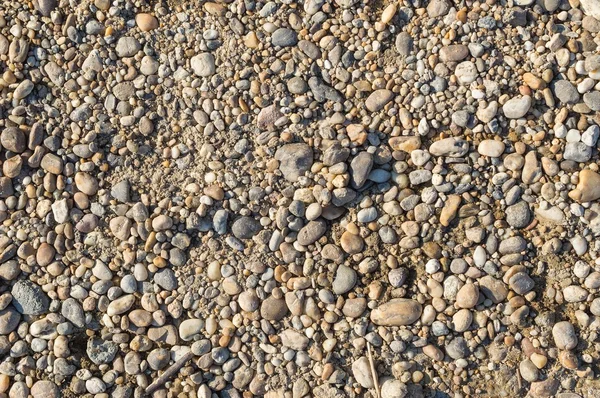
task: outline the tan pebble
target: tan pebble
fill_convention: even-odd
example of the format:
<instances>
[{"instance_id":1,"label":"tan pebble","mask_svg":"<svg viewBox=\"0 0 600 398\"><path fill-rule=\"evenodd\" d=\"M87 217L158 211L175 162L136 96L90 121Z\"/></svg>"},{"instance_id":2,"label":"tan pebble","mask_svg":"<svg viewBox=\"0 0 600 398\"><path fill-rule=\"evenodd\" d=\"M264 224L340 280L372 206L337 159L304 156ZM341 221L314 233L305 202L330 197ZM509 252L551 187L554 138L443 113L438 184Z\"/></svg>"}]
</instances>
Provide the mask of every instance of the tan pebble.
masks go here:
<instances>
[{"instance_id":1,"label":"tan pebble","mask_svg":"<svg viewBox=\"0 0 600 398\"><path fill-rule=\"evenodd\" d=\"M384 326L396 326L411 325L421 316L422 310L422 306L417 301L401 298L396 298L379 306L371 312L371 320L374 324Z\"/></svg>"},{"instance_id":2,"label":"tan pebble","mask_svg":"<svg viewBox=\"0 0 600 398\"><path fill-rule=\"evenodd\" d=\"M444 356L443 352L438 348L436 346L429 344L431 345L427 345L422 348L424 354L436 361L440 361L443 360Z\"/></svg>"},{"instance_id":3,"label":"tan pebble","mask_svg":"<svg viewBox=\"0 0 600 398\"><path fill-rule=\"evenodd\" d=\"M146 32L156 29L159 25L158 21L156 17L150 14L146 13L141 13L136 15L135 20L138 27L141 31Z\"/></svg>"},{"instance_id":4,"label":"tan pebble","mask_svg":"<svg viewBox=\"0 0 600 398\"><path fill-rule=\"evenodd\" d=\"M547 357L536 352L535 352L531 354L530 359L535 366L539 369L541 369L545 367L547 363Z\"/></svg>"},{"instance_id":5,"label":"tan pebble","mask_svg":"<svg viewBox=\"0 0 600 398\"><path fill-rule=\"evenodd\" d=\"M244 44L249 48L255 49L258 48L260 42L255 32L254 31L250 31L245 37L244 35Z\"/></svg>"},{"instance_id":6,"label":"tan pebble","mask_svg":"<svg viewBox=\"0 0 600 398\"><path fill-rule=\"evenodd\" d=\"M590 202L600 198L600 175L594 171L586 169L580 172L579 177L579 181L575 189L569 192L569 197L574 200L581 203L586 202Z\"/></svg>"},{"instance_id":7,"label":"tan pebble","mask_svg":"<svg viewBox=\"0 0 600 398\"><path fill-rule=\"evenodd\" d=\"M345 231L342 235L340 240L340 244L343 250L347 253L351 254L355 254L361 252L364 246L364 242L363 238L358 235L353 234L347 231Z\"/></svg>"},{"instance_id":8,"label":"tan pebble","mask_svg":"<svg viewBox=\"0 0 600 398\"><path fill-rule=\"evenodd\" d=\"M381 17L381 21L385 24L389 23L392 19L396 13L397 9L396 3L392 3L387 6L383 12Z\"/></svg>"}]
</instances>

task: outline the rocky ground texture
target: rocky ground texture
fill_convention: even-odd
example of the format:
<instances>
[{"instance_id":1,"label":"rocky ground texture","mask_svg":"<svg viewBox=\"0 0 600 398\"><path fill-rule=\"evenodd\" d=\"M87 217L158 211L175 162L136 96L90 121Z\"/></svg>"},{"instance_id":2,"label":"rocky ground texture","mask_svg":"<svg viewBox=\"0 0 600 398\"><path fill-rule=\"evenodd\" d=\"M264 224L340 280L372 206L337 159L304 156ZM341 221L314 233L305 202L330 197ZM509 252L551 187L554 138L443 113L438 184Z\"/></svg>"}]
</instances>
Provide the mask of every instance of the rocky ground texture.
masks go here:
<instances>
[{"instance_id":1,"label":"rocky ground texture","mask_svg":"<svg viewBox=\"0 0 600 398\"><path fill-rule=\"evenodd\" d=\"M600 241L600 126L600 2L596 0L271 0L31 0L3 0L0 11L0 398L96 397L285 398L551 397L570 398L600 397Z\"/></svg>"}]
</instances>

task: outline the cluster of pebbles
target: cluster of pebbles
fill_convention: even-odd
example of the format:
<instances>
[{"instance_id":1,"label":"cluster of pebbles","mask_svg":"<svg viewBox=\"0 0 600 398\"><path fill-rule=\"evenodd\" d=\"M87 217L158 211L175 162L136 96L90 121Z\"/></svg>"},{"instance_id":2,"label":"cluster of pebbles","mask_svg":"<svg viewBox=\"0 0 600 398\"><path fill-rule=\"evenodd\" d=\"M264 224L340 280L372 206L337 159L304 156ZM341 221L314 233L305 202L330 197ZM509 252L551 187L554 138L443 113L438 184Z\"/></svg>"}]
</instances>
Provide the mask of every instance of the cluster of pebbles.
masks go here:
<instances>
[{"instance_id":1,"label":"cluster of pebbles","mask_svg":"<svg viewBox=\"0 0 600 398\"><path fill-rule=\"evenodd\" d=\"M93 397L288 398L546 397L575 398L600 397L600 244L596 238L600 233L600 2L596 0L270 0L81 0L4 0L0 10L0 397L19 398Z\"/></svg>"}]
</instances>

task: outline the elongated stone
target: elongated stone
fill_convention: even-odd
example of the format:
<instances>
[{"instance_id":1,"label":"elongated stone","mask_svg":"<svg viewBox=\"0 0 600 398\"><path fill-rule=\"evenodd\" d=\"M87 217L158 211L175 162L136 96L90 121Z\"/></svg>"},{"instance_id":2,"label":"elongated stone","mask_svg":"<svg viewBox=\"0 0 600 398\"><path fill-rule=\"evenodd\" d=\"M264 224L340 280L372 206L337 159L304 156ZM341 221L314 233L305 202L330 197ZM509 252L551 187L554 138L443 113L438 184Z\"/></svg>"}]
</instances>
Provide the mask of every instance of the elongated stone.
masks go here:
<instances>
[{"instance_id":1,"label":"elongated stone","mask_svg":"<svg viewBox=\"0 0 600 398\"><path fill-rule=\"evenodd\" d=\"M417 301L401 298L396 298L379 306L371 312L371 320L374 324L384 326L398 326L411 325L421 316L422 310L422 306Z\"/></svg>"}]
</instances>

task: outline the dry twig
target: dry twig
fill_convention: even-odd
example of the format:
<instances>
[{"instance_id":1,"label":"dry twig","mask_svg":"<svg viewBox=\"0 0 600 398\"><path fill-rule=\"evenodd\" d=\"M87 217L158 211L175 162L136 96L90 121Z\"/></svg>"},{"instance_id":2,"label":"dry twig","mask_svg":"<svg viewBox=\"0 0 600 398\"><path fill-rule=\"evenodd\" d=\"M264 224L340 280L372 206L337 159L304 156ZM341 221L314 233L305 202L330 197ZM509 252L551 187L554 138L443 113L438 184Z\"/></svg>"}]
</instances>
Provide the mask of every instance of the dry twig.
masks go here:
<instances>
[{"instance_id":1,"label":"dry twig","mask_svg":"<svg viewBox=\"0 0 600 398\"><path fill-rule=\"evenodd\" d=\"M373 380L375 386L376 394L378 398L381 398L377 373L376 371L372 354L371 346L369 342L367 342L368 356L371 371Z\"/></svg>"}]
</instances>

